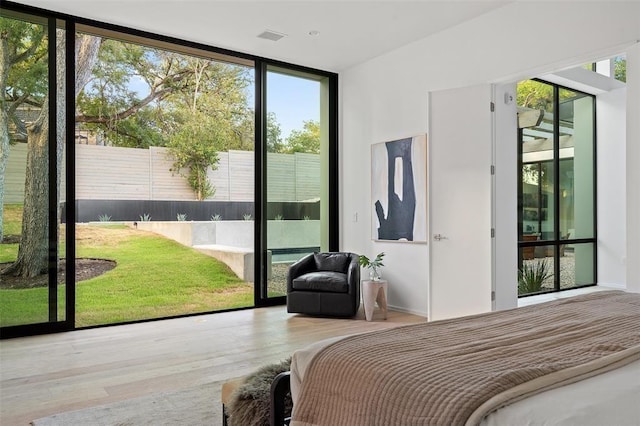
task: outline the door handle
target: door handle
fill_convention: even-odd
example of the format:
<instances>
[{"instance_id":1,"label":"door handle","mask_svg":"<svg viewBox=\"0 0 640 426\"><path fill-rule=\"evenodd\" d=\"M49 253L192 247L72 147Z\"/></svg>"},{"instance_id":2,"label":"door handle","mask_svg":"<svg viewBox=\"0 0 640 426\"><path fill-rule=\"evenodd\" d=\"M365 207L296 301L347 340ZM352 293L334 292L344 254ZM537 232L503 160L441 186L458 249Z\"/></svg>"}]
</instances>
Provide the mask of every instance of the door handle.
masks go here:
<instances>
[{"instance_id":1,"label":"door handle","mask_svg":"<svg viewBox=\"0 0 640 426\"><path fill-rule=\"evenodd\" d=\"M439 241L444 240L449 238L440 234L434 234L433 238L434 238L435 241Z\"/></svg>"}]
</instances>

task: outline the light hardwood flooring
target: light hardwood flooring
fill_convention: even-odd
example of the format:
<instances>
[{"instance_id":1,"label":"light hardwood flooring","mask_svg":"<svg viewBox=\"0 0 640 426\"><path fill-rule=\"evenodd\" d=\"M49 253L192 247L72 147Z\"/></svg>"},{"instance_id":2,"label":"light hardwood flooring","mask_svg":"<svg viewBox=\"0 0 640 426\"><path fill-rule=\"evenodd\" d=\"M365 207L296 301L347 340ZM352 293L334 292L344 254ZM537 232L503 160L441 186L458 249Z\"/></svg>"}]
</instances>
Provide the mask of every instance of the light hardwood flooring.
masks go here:
<instances>
[{"instance_id":1,"label":"light hardwood flooring","mask_svg":"<svg viewBox=\"0 0 640 426\"><path fill-rule=\"evenodd\" d=\"M390 311L386 321L382 319L382 313L376 308L372 322L366 322L362 310L355 319L327 319L288 314L285 307L281 306L199 316L14 339L0 341L0 424L4 426L28 425L31 420L56 413L109 403L163 391L174 390L245 375L265 364L282 360L294 351L320 339L399 326L405 324L425 321L424 317Z\"/></svg>"}]
</instances>

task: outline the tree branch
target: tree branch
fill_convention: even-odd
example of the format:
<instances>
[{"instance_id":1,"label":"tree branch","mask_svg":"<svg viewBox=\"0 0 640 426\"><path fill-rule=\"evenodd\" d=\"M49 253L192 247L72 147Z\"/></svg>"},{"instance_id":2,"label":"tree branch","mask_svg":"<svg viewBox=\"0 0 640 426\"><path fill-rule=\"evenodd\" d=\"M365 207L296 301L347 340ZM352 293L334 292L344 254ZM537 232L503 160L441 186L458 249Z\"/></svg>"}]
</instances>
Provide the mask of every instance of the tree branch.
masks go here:
<instances>
[{"instance_id":1,"label":"tree branch","mask_svg":"<svg viewBox=\"0 0 640 426\"><path fill-rule=\"evenodd\" d=\"M184 71L167 77L153 87L150 93L144 98L123 111L107 116L96 116L76 115L76 122L95 123L105 124L115 120L122 120L134 114L139 110L150 103L155 100L160 100L177 90L175 87L171 86L158 90L159 87L163 87L168 83L179 83L192 71Z\"/></svg>"},{"instance_id":2,"label":"tree branch","mask_svg":"<svg viewBox=\"0 0 640 426\"><path fill-rule=\"evenodd\" d=\"M10 58L10 64L16 64L29 58L36 50L39 46L41 42L44 37L44 29L35 40L34 38L32 43L28 49L17 55Z\"/></svg>"}]
</instances>

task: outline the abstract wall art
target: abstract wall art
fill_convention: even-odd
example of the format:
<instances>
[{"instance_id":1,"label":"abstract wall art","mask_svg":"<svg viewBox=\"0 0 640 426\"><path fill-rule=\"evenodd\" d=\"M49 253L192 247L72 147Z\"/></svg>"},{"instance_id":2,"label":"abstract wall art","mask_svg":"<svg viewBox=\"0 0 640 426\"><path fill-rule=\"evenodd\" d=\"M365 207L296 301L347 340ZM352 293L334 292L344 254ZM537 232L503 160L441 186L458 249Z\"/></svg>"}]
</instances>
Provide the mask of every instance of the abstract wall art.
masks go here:
<instances>
[{"instance_id":1,"label":"abstract wall art","mask_svg":"<svg viewBox=\"0 0 640 426\"><path fill-rule=\"evenodd\" d=\"M421 135L408 138L373 144L372 149L372 193L372 239L376 240L423 243L427 243L427 208L426 204L427 196L426 191L427 169L427 135Z\"/></svg>"}]
</instances>

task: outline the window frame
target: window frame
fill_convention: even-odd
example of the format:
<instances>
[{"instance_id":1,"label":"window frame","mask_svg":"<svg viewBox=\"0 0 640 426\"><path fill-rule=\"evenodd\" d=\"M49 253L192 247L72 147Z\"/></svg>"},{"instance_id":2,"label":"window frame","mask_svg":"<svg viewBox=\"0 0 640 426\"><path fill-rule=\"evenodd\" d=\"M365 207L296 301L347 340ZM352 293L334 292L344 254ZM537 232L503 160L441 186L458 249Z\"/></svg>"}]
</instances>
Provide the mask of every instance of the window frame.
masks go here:
<instances>
[{"instance_id":1,"label":"window frame","mask_svg":"<svg viewBox=\"0 0 640 426\"><path fill-rule=\"evenodd\" d=\"M518 298L593 286L597 285L597 125L596 96L576 89L536 78L528 80L548 85L553 88L553 108L554 112L553 131L553 157L550 162L553 166L553 239L526 241L522 240L523 230L523 129L518 128L517 143L517 168L518 172L517 181L517 230L518 270L522 267L523 258L521 254L524 248L552 246L554 250L553 275L554 286L552 290L523 294L518 294ZM560 90L567 90L591 98L593 105L592 111L593 135L593 174L592 179L593 195L593 236L589 238L581 238L561 239L560 230L560 162L566 159L560 158L560 122L559 118L560 104ZM569 244L593 244L593 274L594 282L585 284L575 285L569 288L561 289L561 280L560 247ZM538 171L542 165L549 160L528 163L538 165Z\"/></svg>"},{"instance_id":2,"label":"window frame","mask_svg":"<svg viewBox=\"0 0 640 426\"><path fill-rule=\"evenodd\" d=\"M106 35L121 34L137 41L146 40L156 47L168 48L188 54L200 52L217 60L228 60L233 63L243 64L252 63L255 71L255 161L254 206L255 212L254 243L255 247L254 258L261 260L254 262L254 276L261 278L254 283L254 303L253 307L172 316L85 327L75 327L75 262L66 262L66 309L64 321L2 327L0 339L73 330L83 328L92 328L135 323L229 311L281 304L286 302L286 297L268 298L262 297L261 287L266 285L266 241L263 241L266 225L265 217L266 203L264 181L266 174L266 66L308 74L314 74L329 80L329 112L328 116L329 136L328 204L329 212L329 251L339 250L339 212L338 117L338 74L331 72L262 57L127 27L7 1L2 6L8 11L38 16L48 21L62 23L66 30L66 52L75 52L75 33L79 30L93 29ZM69 130L75 127L75 55L66 55L66 111L65 124ZM66 188L59 189L66 191L66 200L75 200L75 132L67 131L65 141L67 147L64 160L66 164ZM75 237L76 211L74 202L68 202L66 208L66 246L67 258L75 259ZM49 244L57 244L57 234L50 232ZM49 179L55 183L55 168L50 168ZM57 220L55 214L50 221ZM53 104L56 97L51 97Z\"/></svg>"}]
</instances>

